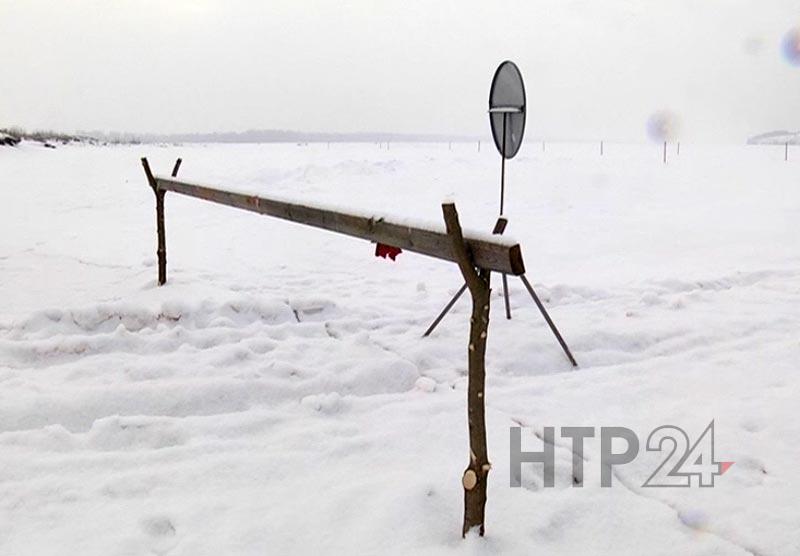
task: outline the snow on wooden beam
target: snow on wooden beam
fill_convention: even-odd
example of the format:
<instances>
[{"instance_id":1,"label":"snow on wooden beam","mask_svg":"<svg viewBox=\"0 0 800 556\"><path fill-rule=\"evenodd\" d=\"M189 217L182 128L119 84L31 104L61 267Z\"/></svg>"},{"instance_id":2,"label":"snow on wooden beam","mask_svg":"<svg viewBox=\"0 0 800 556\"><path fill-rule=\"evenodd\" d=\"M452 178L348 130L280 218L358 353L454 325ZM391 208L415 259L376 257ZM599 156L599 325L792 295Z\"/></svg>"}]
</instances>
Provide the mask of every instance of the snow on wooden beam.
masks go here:
<instances>
[{"instance_id":1,"label":"snow on wooden beam","mask_svg":"<svg viewBox=\"0 0 800 556\"><path fill-rule=\"evenodd\" d=\"M152 176L157 192L171 192L327 230L387 245L457 263L451 239L444 230L440 231L406 223L392 222L383 217L370 216L347 213L332 208L298 203L218 189L162 176ZM464 238L475 265L479 268L514 275L522 275L525 271L520 245L498 237L465 233Z\"/></svg>"}]
</instances>

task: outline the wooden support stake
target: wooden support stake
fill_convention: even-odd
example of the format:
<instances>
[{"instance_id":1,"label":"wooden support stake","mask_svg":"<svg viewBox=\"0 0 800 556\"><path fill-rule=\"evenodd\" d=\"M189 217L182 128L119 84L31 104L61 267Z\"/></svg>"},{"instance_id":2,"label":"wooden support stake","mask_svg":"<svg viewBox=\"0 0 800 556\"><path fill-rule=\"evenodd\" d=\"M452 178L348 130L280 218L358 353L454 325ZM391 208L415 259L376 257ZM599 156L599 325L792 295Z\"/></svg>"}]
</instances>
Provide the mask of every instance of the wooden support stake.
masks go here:
<instances>
[{"instance_id":1,"label":"wooden support stake","mask_svg":"<svg viewBox=\"0 0 800 556\"><path fill-rule=\"evenodd\" d=\"M462 485L464 489L464 519L462 529L462 536L466 536L467 532L474 527L479 528L479 534L483 537L485 530L484 521L488 474L491 467L488 460L486 436L484 392L485 382L485 355L489 318L490 296L490 270L477 269L463 237L455 205L451 203L442 205L447 232L452 241L454 257L470 291L473 306L470 322L470 337L468 349L468 420L470 447L469 463L462 477Z\"/></svg>"},{"instance_id":2,"label":"wooden support stake","mask_svg":"<svg viewBox=\"0 0 800 556\"><path fill-rule=\"evenodd\" d=\"M158 269L158 286L165 285L167 279L166 268L167 263L166 254L165 217L164 200L166 191L159 188L156 180L150 168L147 157L141 159L142 164L149 184L154 193L156 200L157 247ZM175 163L172 172L172 177L176 177L183 159L178 158Z\"/></svg>"}]
</instances>

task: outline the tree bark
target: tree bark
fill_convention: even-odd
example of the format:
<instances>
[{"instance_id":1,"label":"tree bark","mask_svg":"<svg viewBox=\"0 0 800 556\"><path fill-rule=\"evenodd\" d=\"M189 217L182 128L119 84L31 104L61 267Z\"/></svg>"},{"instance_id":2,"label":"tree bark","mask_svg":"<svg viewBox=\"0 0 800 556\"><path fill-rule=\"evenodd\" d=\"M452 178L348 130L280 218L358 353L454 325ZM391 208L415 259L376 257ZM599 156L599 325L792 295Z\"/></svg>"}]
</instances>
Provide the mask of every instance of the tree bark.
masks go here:
<instances>
[{"instance_id":1,"label":"tree bark","mask_svg":"<svg viewBox=\"0 0 800 556\"><path fill-rule=\"evenodd\" d=\"M453 253L472 296L472 313L470 321L470 339L468 349L468 385L467 408L470 448L469 463L462 477L462 485L464 489L464 518L462 530L462 538L473 528L477 527L481 536L485 533L484 522L488 474L491 466L488 460L485 420L485 355L489 318L490 296L490 279L491 271L475 268L473 258L463 237L455 206L451 203L442 205L447 232L453 242Z\"/></svg>"}]
</instances>

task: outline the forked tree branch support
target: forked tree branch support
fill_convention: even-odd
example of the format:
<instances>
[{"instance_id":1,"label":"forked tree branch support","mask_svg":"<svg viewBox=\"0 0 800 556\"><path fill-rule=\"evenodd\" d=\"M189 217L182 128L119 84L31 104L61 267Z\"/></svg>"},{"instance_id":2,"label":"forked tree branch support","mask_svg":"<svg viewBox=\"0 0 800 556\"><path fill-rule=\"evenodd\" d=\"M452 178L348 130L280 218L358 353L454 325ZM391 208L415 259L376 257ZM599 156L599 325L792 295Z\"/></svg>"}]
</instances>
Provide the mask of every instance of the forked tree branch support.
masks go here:
<instances>
[{"instance_id":1,"label":"forked tree branch support","mask_svg":"<svg viewBox=\"0 0 800 556\"><path fill-rule=\"evenodd\" d=\"M485 356L489 319L490 297L490 271L476 268L467 244L464 240L455 205L450 203L441 205L447 232L452 240L454 256L472 297L472 312L470 322L470 336L468 350L468 396L467 405L470 452L468 465L462 477L462 485L464 489L464 518L461 536L466 536L470 529L477 527L481 536L485 533L484 521L488 474L491 466L488 460L485 419Z\"/></svg>"}]
</instances>

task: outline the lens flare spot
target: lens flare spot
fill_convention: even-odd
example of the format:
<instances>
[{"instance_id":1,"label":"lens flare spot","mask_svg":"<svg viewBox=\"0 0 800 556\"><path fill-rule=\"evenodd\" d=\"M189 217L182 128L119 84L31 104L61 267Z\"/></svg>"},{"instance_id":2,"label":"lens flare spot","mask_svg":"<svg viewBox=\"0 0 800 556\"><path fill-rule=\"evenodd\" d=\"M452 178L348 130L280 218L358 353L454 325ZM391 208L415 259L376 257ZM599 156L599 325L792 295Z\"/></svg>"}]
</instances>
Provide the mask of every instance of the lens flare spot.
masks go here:
<instances>
[{"instance_id":1,"label":"lens flare spot","mask_svg":"<svg viewBox=\"0 0 800 556\"><path fill-rule=\"evenodd\" d=\"M679 128L679 119L674 113L668 110L660 110L650 116L646 124L647 135L655 142L672 141L677 139Z\"/></svg>"},{"instance_id":2,"label":"lens flare spot","mask_svg":"<svg viewBox=\"0 0 800 556\"><path fill-rule=\"evenodd\" d=\"M800 28L793 28L784 37L782 46L783 54L789 63L796 66L800 66Z\"/></svg>"}]
</instances>

